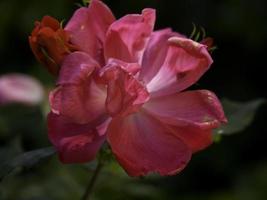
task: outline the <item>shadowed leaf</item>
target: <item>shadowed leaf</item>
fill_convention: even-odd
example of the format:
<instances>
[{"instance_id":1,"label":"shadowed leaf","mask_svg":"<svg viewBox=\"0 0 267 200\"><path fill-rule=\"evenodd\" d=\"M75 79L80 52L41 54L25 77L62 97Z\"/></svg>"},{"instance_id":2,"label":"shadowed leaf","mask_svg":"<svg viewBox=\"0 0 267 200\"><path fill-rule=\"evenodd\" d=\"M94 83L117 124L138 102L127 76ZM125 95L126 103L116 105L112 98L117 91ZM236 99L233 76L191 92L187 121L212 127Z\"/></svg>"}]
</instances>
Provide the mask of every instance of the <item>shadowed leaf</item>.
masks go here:
<instances>
[{"instance_id":1,"label":"shadowed leaf","mask_svg":"<svg viewBox=\"0 0 267 200\"><path fill-rule=\"evenodd\" d=\"M29 168L39 163L45 159L55 154L55 149L52 147L46 147L48 148L44 148L24 153L2 164L0 164L0 181L9 174L13 171L18 168Z\"/></svg>"},{"instance_id":2,"label":"shadowed leaf","mask_svg":"<svg viewBox=\"0 0 267 200\"><path fill-rule=\"evenodd\" d=\"M254 117L257 110L265 101L265 99L258 99L251 101L243 103L244 102L237 102L231 101L227 99L223 99L222 102L223 108L224 106L225 113L228 119L228 123L215 130L214 132L216 140L218 140L218 135L228 135L240 132L243 130L252 123Z\"/></svg>"}]
</instances>

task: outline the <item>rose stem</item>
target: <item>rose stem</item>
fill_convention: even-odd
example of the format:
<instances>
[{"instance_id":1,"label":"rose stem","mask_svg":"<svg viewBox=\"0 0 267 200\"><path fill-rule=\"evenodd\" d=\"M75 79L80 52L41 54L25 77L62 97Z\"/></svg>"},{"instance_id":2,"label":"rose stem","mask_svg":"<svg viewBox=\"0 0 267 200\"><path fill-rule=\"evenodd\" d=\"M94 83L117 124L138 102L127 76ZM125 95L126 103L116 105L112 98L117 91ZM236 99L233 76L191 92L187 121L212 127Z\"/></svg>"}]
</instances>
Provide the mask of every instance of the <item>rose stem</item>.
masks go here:
<instances>
[{"instance_id":1,"label":"rose stem","mask_svg":"<svg viewBox=\"0 0 267 200\"><path fill-rule=\"evenodd\" d=\"M94 171L93 175L89 183L81 200L89 200L90 198L91 193L92 195L93 188L99 175L101 170L103 166L103 162L102 164L101 160L99 160L96 168Z\"/></svg>"}]
</instances>

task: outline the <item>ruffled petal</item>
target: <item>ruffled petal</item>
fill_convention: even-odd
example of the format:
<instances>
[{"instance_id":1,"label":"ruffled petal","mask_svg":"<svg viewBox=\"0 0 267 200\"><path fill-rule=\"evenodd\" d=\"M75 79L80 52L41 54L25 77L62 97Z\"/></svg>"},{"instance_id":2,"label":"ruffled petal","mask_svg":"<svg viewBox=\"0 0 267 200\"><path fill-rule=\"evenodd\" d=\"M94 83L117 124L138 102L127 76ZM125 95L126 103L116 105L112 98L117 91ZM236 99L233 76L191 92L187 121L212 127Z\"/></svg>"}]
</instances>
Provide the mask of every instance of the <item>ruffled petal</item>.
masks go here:
<instances>
[{"instance_id":1,"label":"ruffled petal","mask_svg":"<svg viewBox=\"0 0 267 200\"><path fill-rule=\"evenodd\" d=\"M173 37L169 39L169 46L167 54L164 62L157 74L154 77L147 85L148 91L151 92L153 97L165 95L175 93L183 90L187 88L196 82L209 68L213 61L208 52L206 46L186 38L178 37Z\"/></svg>"},{"instance_id":2,"label":"ruffled petal","mask_svg":"<svg viewBox=\"0 0 267 200\"><path fill-rule=\"evenodd\" d=\"M191 151L189 147L171 133L172 129L169 129L160 122L148 114L139 112L124 118L116 118L112 120L107 132L108 141L118 161L125 170L130 176L143 176L151 172L155 172L161 175L172 175L177 173L183 169L189 161L191 156Z\"/></svg>"},{"instance_id":3,"label":"ruffled petal","mask_svg":"<svg viewBox=\"0 0 267 200\"><path fill-rule=\"evenodd\" d=\"M151 9L144 9L141 15L133 14L127 15L116 21L111 25L107 33L107 37L105 43L104 51L106 62L110 58L114 58L122 60L126 62L132 63L136 62L141 63L142 56L148 40L153 29L155 21L155 10Z\"/></svg>"},{"instance_id":4,"label":"ruffled petal","mask_svg":"<svg viewBox=\"0 0 267 200\"><path fill-rule=\"evenodd\" d=\"M108 113L113 117L117 115L125 116L129 114L137 111L149 98L149 94L144 86L134 76L134 75L140 67L138 67L139 65L135 63L126 63L112 59L110 59L108 63L100 72L100 76L107 85L107 91L106 108Z\"/></svg>"},{"instance_id":5,"label":"ruffled petal","mask_svg":"<svg viewBox=\"0 0 267 200\"><path fill-rule=\"evenodd\" d=\"M56 114L62 115L72 121L79 124L85 124L95 120L103 120L103 118L106 118L105 111L106 88L105 85L99 84L94 80L94 71L97 67L96 62L90 58L90 56L85 53L79 52L75 52L66 57L63 64L58 81L58 87L50 93L50 104L52 111Z\"/></svg>"},{"instance_id":6,"label":"ruffled petal","mask_svg":"<svg viewBox=\"0 0 267 200\"><path fill-rule=\"evenodd\" d=\"M48 117L48 135L50 140L57 150L58 151L60 160L64 163L82 163L90 161L94 159L98 151L103 143L105 139L105 135L101 135L97 133L96 126L89 124L82 125L68 122L67 120L59 115L54 114L49 112Z\"/></svg>"},{"instance_id":7,"label":"ruffled petal","mask_svg":"<svg viewBox=\"0 0 267 200\"><path fill-rule=\"evenodd\" d=\"M108 28L115 20L115 18L110 10L102 1L96 0L92 0L88 8L83 7L77 10L67 25L66 24L65 30L69 32L71 36L71 42L76 45L80 48L80 50L84 51L90 55L101 64L105 63L104 62L103 49L103 43L105 39Z\"/></svg>"},{"instance_id":8,"label":"ruffled petal","mask_svg":"<svg viewBox=\"0 0 267 200\"><path fill-rule=\"evenodd\" d=\"M191 126L205 130L216 128L222 123L224 123L227 121L224 114L222 107L218 99L215 94L210 91L206 90L198 90L194 91L188 91L157 98L152 99L143 106L145 110L146 110L161 121L167 124L179 126Z\"/></svg>"},{"instance_id":9,"label":"ruffled petal","mask_svg":"<svg viewBox=\"0 0 267 200\"><path fill-rule=\"evenodd\" d=\"M174 32L169 28L167 29L160 30L152 33L146 48L144 54L142 61L142 69L141 69L139 78L147 84L157 73L163 64L165 60L169 45L168 40L170 38L174 36L176 36L185 37L178 33Z\"/></svg>"},{"instance_id":10,"label":"ruffled petal","mask_svg":"<svg viewBox=\"0 0 267 200\"><path fill-rule=\"evenodd\" d=\"M97 69L100 68L99 64L89 55L83 52L74 52L66 57L63 62L57 82L57 85L70 84L79 85L81 84L89 78L89 79L93 76L93 72Z\"/></svg>"}]
</instances>

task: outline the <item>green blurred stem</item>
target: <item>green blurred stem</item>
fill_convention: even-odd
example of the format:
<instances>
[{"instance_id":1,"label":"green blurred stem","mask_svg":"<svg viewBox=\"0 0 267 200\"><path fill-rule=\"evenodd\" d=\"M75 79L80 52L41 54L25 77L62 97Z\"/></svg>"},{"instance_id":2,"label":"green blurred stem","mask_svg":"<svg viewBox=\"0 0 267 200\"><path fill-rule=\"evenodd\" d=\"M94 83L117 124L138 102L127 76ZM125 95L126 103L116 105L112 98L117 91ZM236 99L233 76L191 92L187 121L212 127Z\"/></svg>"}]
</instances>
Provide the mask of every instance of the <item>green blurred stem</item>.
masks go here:
<instances>
[{"instance_id":1,"label":"green blurred stem","mask_svg":"<svg viewBox=\"0 0 267 200\"><path fill-rule=\"evenodd\" d=\"M93 191L94 186L99 175L101 170L103 167L103 162L100 161L102 160L99 160L97 166L89 183L87 186L86 190L81 200L90 200L90 197Z\"/></svg>"}]
</instances>

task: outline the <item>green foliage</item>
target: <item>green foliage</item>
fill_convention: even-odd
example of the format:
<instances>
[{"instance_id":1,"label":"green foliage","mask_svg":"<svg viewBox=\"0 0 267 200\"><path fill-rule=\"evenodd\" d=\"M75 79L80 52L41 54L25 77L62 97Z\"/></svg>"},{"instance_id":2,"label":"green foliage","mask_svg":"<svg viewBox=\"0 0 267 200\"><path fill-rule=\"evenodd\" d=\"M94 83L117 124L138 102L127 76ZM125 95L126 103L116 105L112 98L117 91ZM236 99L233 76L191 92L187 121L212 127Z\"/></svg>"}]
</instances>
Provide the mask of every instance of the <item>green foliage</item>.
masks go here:
<instances>
[{"instance_id":1,"label":"green foliage","mask_svg":"<svg viewBox=\"0 0 267 200\"><path fill-rule=\"evenodd\" d=\"M0 190L0 199L14 200L19 199L25 200L38 199L67 200L80 199L91 176L96 166L96 161L81 165L62 165L56 158L48 162L44 162L55 153L54 149L50 147L24 153L21 144L21 136L15 134L16 137L9 143L0 149L0 160L2 164L0 166L0 178L3 179ZM167 188L162 188L158 186L165 183L165 179L157 175L152 175L139 179L137 178L133 179L128 176L118 164L114 158L108 145L106 143L98 156L98 160L104 163L104 168L97 182L93 196L93 199L107 199L122 200L126 198L130 200L141 199L153 200L170 199L174 198L174 192L169 193ZM6 137L10 133L19 130L12 124L18 124L21 129L26 129L22 132L31 131L33 135L38 130L43 130L42 126L40 122L44 121L43 114L40 108L30 108L16 105L12 105L5 108L1 108L2 129L7 131L2 137ZM222 101L229 123L216 131L215 136L222 136L222 129L225 135L243 131L252 122L257 109L265 100L260 99L244 103L239 103L226 100ZM212 200L227 200L225 199L241 200L233 195L234 190L223 191L219 194L211 193L208 195L197 195L199 199ZM186 200L196 199L196 195L190 193L186 196L177 194L175 197ZM32 119L37 117L40 121L32 131L31 127ZM15 114L18 109L20 109L19 113ZM23 118L24 122L20 122ZM15 116L18 116L17 121ZM11 191L18 191L15 193Z\"/></svg>"},{"instance_id":2,"label":"green foliage","mask_svg":"<svg viewBox=\"0 0 267 200\"><path fill-rule=\"evenodd\" d=\"M258 99L244 103L231 101L227 99L223 99L222 102L223 107L225 111L225 113L228 119L228 123L222 126L214 131L215 137L215 141L216 139L217 141L221 134L222 135L229 135L241 132L242 131L253 122L254 117L258 108L265 102L266 102L265 99Z\"/></svg>"},{"instance_id":3,"label":"green foliage","mask_svg":"<svg viewBox=\"0 0 267 200\"><path fill-rule=\"evenodd\" d=\"M195 41L204 40L202 39L206 38L206 31L202 26L198 27L194 24L196 23L192 23L193 27L193 29L189 37L191 39Z\"/></svg>"},{"instance_id":4,"label":"green foliage","mask_svg":"<svg viewBox=\"0 0 267 200\"><path fill-rule=\"evenodd\" d=\"M7 200L30 200L34 199L39 200L76 200L80 199L82 193L85 186L90 173L86 170L80 166L67 165L63 165L59 163L57 158L55 157L46 162L40 163L37 168L32 168L29 170L25 171L18 176L11 176L4 178L0 186L0 199Z\"/></svg>"},{"instance_id":5,"label":"green foliage","mask_svg":"<svg viewBox=\"0 0 267 200\"><path fill-rule=\"evenodd\" d=\"M82 0L84 6L87 6L90 2L92 0Z\"/></svg>"},{"instance_id":6,"label":"green foliage","mask_svg":"<svg viewBox=\"0 0 267 200\"><path fill-rule=\"evenodd\" d=\"M267 181L267 163L261 163L253 167L249 167L249 169L243 171L243 175L239 175L235 183L235 188L237 194L236 195L238 199L247 200L255 199L258 200L262 200L266 199L267 195L267 189L266 191Z\"/></svg>"},{"instance_id":7,"label":"green foliage","mask_svg":"<svg viewBox=\"0 0 267 200\"><path fill-rule=\"evenodd\" d=\"M29 168L37 164L51 156L55 154L55 151L53 147L46 147L48 148L39 149L24 153L0 165L0 181L14 170L18 168Z\"/></svg>"},{"instance_id":8,"label":"green foliage","mask_svg":"<svg viewBox=\"0 0 267 200\"><path fill-rule=\"evenodd\" d=\"M265 115L257 116L257 121L253 120L257 110L265 100L259 99L244 103L223 100L223 104L229 123L215 131L214 137L218 140L224 135L231 135L237 133L245 133L227 138L209 148L195 155L190 163L182 173L177 176L169 177L161 177L157 175L152 175L142 178L132 178L127 175L114 159L109 148L104 148L99 155L98 159L105 160L104 166L96 185L93 200L109 199L113 200L177 200L248 200L252 199L261 200L266 200L267 163L260 161L266 159L264 141L266 134ZM145 7L153 7L157 9L157 27L162 28L166 26L177 27L178 32L190 32L186 27L193 21L206 27L220 45L220 50L215 60L214 76L208 76L209 84L220 80L222 89L226 95L250 99L263 95L265 76L260 69L265 67L260 64L265 52L265 45L267 29L263 26L266 16L262 0L257 3L250 1L239 2L230 0L218 2L214 1L175 1L171 2L150 0L140 1L112 1L106 0L118 18L127 13L136 13ZM40 149L32 152L28 150L44 147L48 145L45 115L48 111L48 103L43 108L12 105L5 107L0 107L0 176L5 177L0 184L0 200L73 200L80 199L96 165L96 161L81 165L63 165L54 154L54 149ZM77 7L72 4L81 1L51 0L26 1L10 0L0 0L0 10L2 14L0 18L0 52L2 60L1 72L17 72L30 73L43 82L47 88L54 88L55 79L43 68L38 65L29 48L27 38L34 26L34 21L39 20L45 15L50 15L60 20L64 19L68 20ZM195 40L201 40L207 35L202 27L195 26L190 37ZM246 127L251 126L253 122L253 130L245 131ZM87 6L89 1L83 0L83 6Z\"/></svg>"},{"instance_id":9,"label":"green foliage","mask_svg":"<svg viewBox=\"0 0 267 200\"><path fill-rule=\"evenodd\" d=\"M47 145L48 145L46 134L46 130L45 117L42 110L38 105L33 107L15 104L6 106L0 106L0 140L10 141L17 137L23 137L23 139L28 141L31 146L28 148L32 149Z\"/></svg>"}]
</instances>

